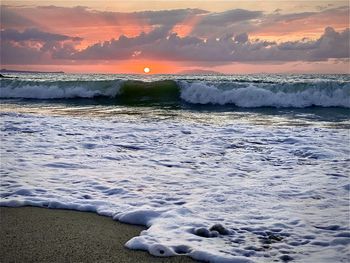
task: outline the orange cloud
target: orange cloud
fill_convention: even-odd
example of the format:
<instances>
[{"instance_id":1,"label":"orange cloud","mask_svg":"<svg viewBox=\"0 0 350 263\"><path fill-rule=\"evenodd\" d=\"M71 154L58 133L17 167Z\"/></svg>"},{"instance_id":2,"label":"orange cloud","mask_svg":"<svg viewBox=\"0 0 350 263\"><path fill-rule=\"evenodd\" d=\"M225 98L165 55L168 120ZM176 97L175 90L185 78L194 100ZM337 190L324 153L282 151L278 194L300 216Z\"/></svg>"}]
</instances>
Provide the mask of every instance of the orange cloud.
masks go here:
<instances>
[{"instance_id":1,"label":"orange cloud","mask_svg":"<svg viewBox=\"0 0 350 263\"><path fill-rule=\"evenodd\" d=\"M84 7L77 7L71 8L51 6L44 7L38 7L34 8L30 7L14 8L10 8L11 12L16 13L18 16L31 22L32 25L26 25L26 27L18 27L16 28L22 30L28 27L39 27L46 31L62 34L82 37L83 40L78 47L80 49L86 48L87 46L99 41L103 41L114 38L116 39L123 35L130 37L134 37L138 35L142 32L149 33L153 28L153 26L148 24L147 19L141 19L134 13L101 12L88 9Z\"/></svg>"},{"instance_id":2,"label":"orange cloud","mask_svg":"<svg viewBox=\"0 0 350 263\"><path fill-rule=\"evenodd\" d=\"M191 16L193 15L188 15L188 17L184 20L182 22L178 23L172 28L172 32L176 33L178 36L183 37L189 36L195 26L202 20L204 16L202 15L197 15Z\"/></svg>"},{"instance_id":3,"label":"orange cloud","mask_svg":"<svg viewBox=\"0 0 350 263\"><path fill-rule=\"evenodd\" d=\"M276 16L276 21L273 17L268 21L263 22L258 28L249 33L251 38L258 38L266 40L280 42L288 40L289 41L305 38L316 39L323 32L325 27L332 27L337 31L341 31L349 27L349 23L348 19L349 15L349 7L344 7L342 8L331 9L318 13L304 13L292 15L287 15L280 17Z\"/></svg>"},{"instance_id":4,"label":"orange cloud","mask_svg":"<svg viewBox=\"0 0 350 263\"><path fill-rule=\"evenodd\" d=\"M350 66L349 61L343 61L329 60L331 61L313 62L304 62L300 61L283 63L274 63L254 64L236 63L228 65L219 66L209 68L212 70L229 74L243 74L252 73L256 74L263 73L293 73L297 74L304 73L310 73L333 74L350 74Z\"/></svg>"},{"instance_id":5,"label":"orange cloud","mask_svg":"<svg viewBox=\"0 0 350 263\"><path fill-rule=\"evenodd\" d=\"M6 40L2 33L2 62L20 67L38 67L27 64L33 63L49 68L57 67L68 72L143 73L143 67L150 67L153 74L174 73L185 67L180 61L205 69L205 65L212 63L212 65L226 65L238 61L242 63L225 67L222 71L233 72L239 71L254 72L260 68L254 65L248 65L247 61L262 64L261 69L276 72L283 68L282 64L291 66L288 61L342 59L348 58L348 32L340 32L348 27L349 7L341 7L320 11L292 13L286 14L279 11L267 14L260 11L251 11L236 9L218 13L212 13L198 9L183 9L124 13L113 11L99 11L84 7L65 7L49 6L41 7L19 6L3 6L2 11L2 28L11 30L14 35L31 35L40 32L46 36L63 35L70 40L54 41L45 38L42 42L35 39L23 40L17 38ZM270 68L266 62L272 60L281 62ZM329 67L341 69L339 65L321 64ZM246 40L239 40L241 35L249 35ZM309 70L309 64L303 64L304 70ZM320 39L323 45L316 44L315 39ZM279 43L267 43L266 40L275 41ZM328 33L323 37L325 27ZM258 37L262 41L254 41Z\"/></svg>"}]
</instances>

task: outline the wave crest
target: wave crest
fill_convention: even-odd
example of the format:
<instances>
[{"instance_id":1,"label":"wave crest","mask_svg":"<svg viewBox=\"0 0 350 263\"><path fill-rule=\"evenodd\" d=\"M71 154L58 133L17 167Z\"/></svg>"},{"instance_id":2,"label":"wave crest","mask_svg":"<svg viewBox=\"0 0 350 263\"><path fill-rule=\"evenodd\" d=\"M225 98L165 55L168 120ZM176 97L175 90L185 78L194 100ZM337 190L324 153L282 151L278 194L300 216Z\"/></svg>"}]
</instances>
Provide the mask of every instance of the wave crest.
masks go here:
<instances>
[{"instance_id":1,"label":"wave crest","mask_svg":"<svg viewBox=\"0 0 350 263\"><path fill-rule=\"evenodd\" d=\"M101 81L38 81L16 80L1 80L0 98L15 98L38 99L85 98L91 98L104 96L105 97L114 97L119 93L122 82L122 80L115 80L111 81L107 80Z\"/></svg>"},{"instance_id":2,"label":"wave crest","mask_svg":"<svg viewBox=\"0 0 350 263\"><path fill-rule=\"evenodd\" d=\"M92 98L99 97L103 97L116 98L116 100L123 103L148 102L170 102L181 103L181 101L192 104L231 105L248 108L255 107L282 107L301 108L313 106L328 107L341 107L350 108L350 83L346 82L322 82L300 83L265 83L232 81L214 82L205 81L163 80L149 82L115 79L117 80L73 81L45 81L15 80L1 79L0 98L52 99Z\"/></svg>"},{"instance_id":3,"label":"wave crest","mask_svg":"<svg viewBox=\"0 0 350 263\"><path fill-rule=\"evenodd\" d=\"M302 86L298 85L282 85L278 87L274 85L259 87L251 83L246 86L236 85L230 89L221 89L214 85L201 82L190 83L184 82L179 83L182 87L181 97L184 101L195 104L216 104L221 105L232 104L241 107L292 107L301 108L313 106L332 107L350 107L350 84L343 85L318 85L315 84Z\"/></svg>"}]
</instances>

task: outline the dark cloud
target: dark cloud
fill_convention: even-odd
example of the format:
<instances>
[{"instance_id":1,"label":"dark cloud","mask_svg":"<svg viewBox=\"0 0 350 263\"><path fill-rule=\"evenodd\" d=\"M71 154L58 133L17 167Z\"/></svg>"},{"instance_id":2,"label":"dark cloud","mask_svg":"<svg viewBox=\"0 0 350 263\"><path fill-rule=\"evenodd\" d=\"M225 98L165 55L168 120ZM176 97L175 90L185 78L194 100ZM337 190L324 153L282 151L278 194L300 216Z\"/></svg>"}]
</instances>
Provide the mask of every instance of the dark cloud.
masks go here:
<instances>
[{"instance_id":1,"label":"dark cloud","mask_svg":"<svg viewBox=\"0 0 350 263\"><path fill-rule=\"evenodd\" d=\"M133 13L136 18L144 21L148 23L148 24L162 26L172 26L188 18L197 15L211 14L209 12L204 10L198 9L176 9L174 10L149 11L137 12Z\"/></svg>"},{"instance_id":2,"label":"dark cloud","mask_svg":"<svg viewBox=\"0 0 350 263\"><path fill-rule=\"evenodd\" d=\"M158 41L167 37L170 27L159 27L147 34L143 32L138 36L133 38L129 38L123 35L117 40L112 39L112 40L101 43L94 44L86 49L76 53L72 57L67 56L63 53L61 53L62 58L83 59L127 59L132 57L135 52L135 48L151 45Z\"/></svg>"},{"instance_id":3,"label":"dark cloud","mask_svg":"<svg viewBox=\"0 0 350 263\"><path fill-rule=\"evenodd\" d=\"M199 23L195 27L192 32L193 35L199 37L218 37L227 34L239 33L243 33L248 32L255 28L254 20L259 18L263 18L263 13L259 11L252 11L240 9L236 9L218 13L211 13L205 16L203 16Z\"/></svg>"},{"instance_id":4,"label":"dark cloud","mask_svg":"<svg viewBox=\"0 0 350 263\"><path fill-rule=\"evenodd\" d=\"M59 34L55 34L47 32L41 31L38 29L34 28L30 28L21 32L14 29L5 29L1 31L1 40L4 41L15 41L19 42L24 41L41 41L45 42L52 41L66 41L64 40L80 41L83 39L79 37L72 37L64 35Z\"/></svg>"},{"instance_id":5,"label":"dark cloud","mask_svg":"<svg viewBox=\"0 0 350 263\"><path fill-rule=\"evenodd\" d=\"M87 59L102 60L125 59L132 58L136 51L138 58L146 59L158 59L180 61L195 61L221 63L240 62L289 61L323 61L333 58L345 58L349 57L349 29L337 33L333 28L328 27L320 38L316 40L311 40L303 39L298 41L278 43L269 41L251 40L250 41L247 34L239 34L234 37L228 35L223 38L210 38L205 40L195 37L180 37L174 33L167 35L160 28L154 31L134 38L121 37L117 40L113 40L91 46L84 50L69 56L63 56L62 59Z\"/></svg>"},{"instance_id":6,"label":"dark cloud","mask_svg":"<svg viewBox=\"0 0 350 263\"><path fill-rule=\"evenodd\" d=\"M46 59L45 55L40 49L32 48L28 46L22 46L14 45L13 43L9 42L2 42L0 52L0 60L1 64L43 64L43 63Z\"/></svg>"},{"instance_id":7,"label":"dark cloud","mask_svg":"<svg viewBox=\"0 0 350 263\"><path fill-rule=\"evenodd\" d=\"M350 42L349 44L350 36L350 32L349 28L341 32L336 32L332 27L326 27L325 32L318 41L315 42L317 47L312 49L310 55L310 60L324 60L328 58L350 58Z\"/></svg>"},{"instance_id":8,"label":"dark cloud","mask_svg":"<svg viewBox=\"0 0 350 263\"><path fill-rule=\"evenodd\" d=\"M267 14L256 24L252 23L250 30L248 32L253 32L255 33L260 32L265 34L268 32L276 35L280 34L284 35L288 34L292 34L295 32L318 32L320 28L323 28L327 26L339 27L341 24L344 28L349 25L348 20L350 13L349 6L343 6L324 10L317 12L309 12L295 13L281 14L279 13Z\"/></svg>"},{"instance_id":9,"label":"dark cloud","mask_svg":"<svg viewBox=\"0 0 350 263\"><path fill-rule=\"evenodd\" d=\"M305 39L301 41L291 41L282 43L277 47L283 51L298 51L303 55L307 55L307 60L322 60L330 58L345 58L349 57L349 40L350 38L349 29L347 29L342 32L336 32L332 27L327 27L324 32L324 33L318 40L314 41L309 41Z\"/></svg>"},{"instance_id":10,"label":"dark cloud","mask_svg":"<svg viewBox=\"0 0 350 263\"><path fill-rule=\"evenodd\" d=\"M126 12L103 11L93 10L85 6L67 7L62 7L50 5L51 6L25 7L21 8L9 7L3 12L6 15L2 17L2 23L4 23L6 27L13 27L15 22L17 26L24 28L30 26L34 23L24 18L25 16L34 18L41 17L44 19L47 18L48 25L54 21L56 25L74 27L101 26L113 26L129 24L156 26L172 26L192 16L202 14L209 14L209 12L201 9L179 9L154 11Z\"/></svg>"},{"instance_id":11,"label":"dark cloud","mask_svg":"<svg viewBox=\"0 0 350 263\"><path fill-rule=\"evenodd\" d=\"M33 27L38 25L32 20L27 18L22 15L17 13L15 9L8 6L2 5L0 6L1 22L2 28L16 28L24 26L29 27Z\"/></svg>"},{"instance_id":12,"label":"dark cloud","mask_svg":"<svg viewBox=\"0 0 350 263\"><path fill-rule=\"evenodd\" d=\"M236 35L234 39L235 39L236 42L241 43L246 43L248 41L248 37L249 38L247 33L244 33Z\"/></svg>"},{"instance_id":13,"label":"dark cloud","mask_svg":"<svg viewBox=\"0 0 350 263\"><path fill-rule=\"evenodd\" d=\"M211 13L204 17L202 21L198 24L199 27L204 25L217 26L225 26L239 22L240 22L257 18L261 16L262 16L262 12L258 11L252 11L240 9L235 9L233 10L229 10L224 12L216 13Z\"/></svg>"},{"instance_id":14,"label":"dark cloud","mask_svg":"<svg viewBox=\"0 0 350 263\"><path fill-rule=\"evenodd\" d=\"M282 21L286 23L289 23L293 21L307 18L316 14L316 12L302 12L304 13L300 13L284 14L283 15L279 14L273 15L270 17L272 22L278 22ZM268 22L268 19L267 20Z\"/></svg>"},{"instance_id":15,"label":"dark cloud","mask_svg":"<svg viewBox=\"0 0 350 263\"><path fill-rule=\"evenodd\" d=\"M41 63L40 60L95 60L121 60L134 58L179 61L187 61L220 64L239 62L259 63L268 61L275 62L300 61L325 61L329 59L344 59L349 57L349 43L350 33L349 28L341 32L337 32L332 28L328 26L318 40L303 39L299 41L290 41L281 43L259 40L250 40L247 33L232 35L228 34L220 38L213 38L203 39L191 36L181 37L175 33L171 33L167 27L158 27L147 34L143 33L136 37L130 37L122 36L118 38L92 45L83 50L77 50L74 45L74 37L49 33L31 29L20 32L13 30L3 30L4 36L2 40L1 59L3 64ZM28 40L41 42L41 45L26 44Z\"/></svg>"},{"instance_id":16,"label":"dark cloud","mask_svg":"<svg viewBox=\"0 0 350 263\"><path fill-rule=\"evenodd\" d=\"M16 7L6 6L1 10L2 16L1 22L4 28L11 28L22 29L30 27L41 28L35 23L41 23L42 30L50 32L50 28L55 28L59 27L62 31L66 26L70 32L77 32L77 28L101 27L101 32L106 25L108 31L112 27L116 28L116 37L119 30L125 34L124 27L139 27L139 31L147 28L147 32L155 27L172 27L190 20L195 17L199 19L194 25L190 32L192 36L204 38L213 37L220 37L227 34L254 33L260 32L264 33L266 28L273 34L274 32L283 35L303 30L303 28L307 28L309 32L316 29L319 34L319 28L330 26L339 28L339 23L348 24L349 10L348 6L327 9L316 12L291 13L285 14L280 13L281 9L276 9L274 13L269 14L258 11L253 11L241 9L237 9L214 13L199 9L182 9L151 11L133 12L126 13L122 12L92 10L85 6L67 7L50 6L28 7ZM104 41L108 39L96 39L96 41Z\"/></svg>"},{"instance_id":17,"label":"dark cloud","mask_svg":"<svg viewBox=\"0 0 350 263\"><path fill-rule=\"evenodd\" d=\"M48 64L52 63L52 58L56 57L63 54L67 55L71 55L76 52L74 45L83 39L79 37L75 37L47 32L45 32L35 28L29 28L21 32L14 29L7 29L1 30L1 50L0 59L1 64Z\"/></svg>"},{"instance_id":18,"label":"dark cloud","mask_svg":"<svg viewBox=\"0 0 350 263\"><path fill-rule=\"evenodd\" d=\"M262 40L255 40L248 36L258 32L276 34L277 29L282 32L299 32L303 30L299 25L317 27L311 21L329 21L325 18L335 21L342 22L349 12L349 7L342 7L315 12L281 14L279 10L271 14L265 14L259 11L252 11L237 9L223 12L213 13L198 9L186 9L134 12L128 13L100 11L92 10L84 6L70 7L45 6L39 7L23 7L19 8L4 6L1 11L2 16L1 47L1 64L10 64L70 63L73 59L80 62L102 60L121 60L134 58L179 61L189 61L201 63L225 64L235 62L261 63L270 61L281 63L291 61L325 61L329 59L344 59L349 57L349 29L339 32L328 26L318 39L312 40L305 38L298 41L287 41L280 43ZM79 50L75 47L83 38L50 32L47 21L61 29L70 28L87 27L91 26L103 30L103 26L115 26L132 25L149 27L144 32L136 31L138 35L133 37L122 35L116 39L109 37L109 41L92 42L87 48ZM176 26L186 26L186 20L190 29L186 34L174 34ZM40 17L45 23L46 30L34 23L35 17Z\"/></svg>"}]
</instances>

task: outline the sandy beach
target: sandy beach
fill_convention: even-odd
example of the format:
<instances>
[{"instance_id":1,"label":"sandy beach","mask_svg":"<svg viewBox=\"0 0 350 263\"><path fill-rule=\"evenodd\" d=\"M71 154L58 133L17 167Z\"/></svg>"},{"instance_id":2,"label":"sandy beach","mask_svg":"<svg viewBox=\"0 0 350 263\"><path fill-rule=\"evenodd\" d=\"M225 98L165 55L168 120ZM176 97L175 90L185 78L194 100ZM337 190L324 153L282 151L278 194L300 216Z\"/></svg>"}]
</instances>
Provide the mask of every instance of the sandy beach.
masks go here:
<instances>
[{"instance_id":1,"label":"sandy beach","mask_svg":"<svg viewBox=\"0 0 350 263\"><path fill-rule=\"evenodd\" d=\"M0 254L1 262L195 262L187 257L156 258L143 251L134 251L124 248L124 244L131 238L138 235L144 228L140 226L135 226L124 224L114 221L110 218L97 215L93 213L30 207L16 208L12 208L0 207L0 221L1 225L0 232L1 239L0 244Z\"/></svg>"}]
</instances>

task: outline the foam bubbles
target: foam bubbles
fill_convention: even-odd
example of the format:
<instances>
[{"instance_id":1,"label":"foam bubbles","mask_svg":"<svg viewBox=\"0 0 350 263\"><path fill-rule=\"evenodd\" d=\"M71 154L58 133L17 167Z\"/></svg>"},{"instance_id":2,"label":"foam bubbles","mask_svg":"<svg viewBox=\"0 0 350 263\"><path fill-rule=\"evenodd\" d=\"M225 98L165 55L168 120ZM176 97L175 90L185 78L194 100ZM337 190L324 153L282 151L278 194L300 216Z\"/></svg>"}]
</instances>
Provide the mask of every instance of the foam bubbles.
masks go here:
<instances>
[{"instance_id":1,"label":"foam bubbles","mask_svg":"<svg viewBox=\"0 0 350 263\"><path fill-rule=\"evenodd\" d=\"M92 98L100 96L111 97L115 97L119 92L122 81L121 80L107 81L38 81L16 80L1 80L1 87L0 98L16 98L39 99L49 99L72 98Z\"/></svg>"},{"instance_id":2,"label":"foam bubbles","mask_svg":"<svg viewBox=\"0 0 350 263\"><path fill-rule=\"evenodd\" d=\"M131 224L135 224L139 225L150 226L151 224L152 219L159 217L161 214L160 212L149 210L137 210L137 211L122 213L115 215L113 219L119 220L119 221Z\"/></svg>"},{"instance_id":3,"label":"foam bubbles","mask_svg":"<svg viewBox=\"0 0 350 263\"><path fill-rule=\"evenodd\" d=\"M148 250L150 254L155 256L166 257L173 256L175 255L174 251L173 251L169 248L163 245L159 244L152 244L148 249Z\"/></svg>"},{"instance_id":4,"label":"foam bubbles","mask_svg":"<svg viewBox=\"0 0 350 263\"><path fill-rule=\"evenodd\" d=\"M182 110L166 115L171 110L147 109L152 118L144 118L145 108L141 108L139 116L117 115L100 118L92 114L75 116L42 114L1 113L1 170L0 205L18 207L28 205L51 208L60 208L94 212L126 223L143 225L148 228L125 244L127 248L144 250L156 256L189 256L195 259L213 262L287 262L292 259L296 262L336 262L346 261L349 244L348 205L349 184L348 179L349 166L348 131L341 126L332 126L316 120L299 126L295 125L291 117L278 116L279 120L287 124L282 125L257 122L252 111L245 115L250 121L223 116L228 112L195 112ZM135 108L125 107L128 112Z\"/></svg>"},{"instance_id":5,"label":"foam bubbles","mask_svg":"<svg viewBox=\"0 0 350 263\"><path fill-rule=\"evenodd\" d=\"M269 106L272 107L280 107L303 108L312 106L333 107L343 107L350 108L350 84L340 85L336 85L329 87L329 83L313 84L305 85L304 89L292 84L288 85L284 84L262 85L258 86L257 84L233 85L230 89L217 87L220 85L203 82L195 82L191 83L183 82L179 82L182 87L181 98L185 101L196 104L217 104L222 105L229 104L233 104L239 107L249 108Z\"/></svg>"},{"instance_id":6,"label":"foam bubbles","mask_svg":"<svg viewBox=\"0 0 350 263\"><path fill-rule=\"evenodd\" d=\"M310 81L307 77L301 81L294 77L289 83L284 80L272 81L264 80L263 76L259 81L248 78L241 80L228 76L223 79L208 76L202 80L180 80L180 76L168 76L169 79L154 78L149 81L135 81L136 76L126 76L125 79L87 79L83 80L79 78L66 79L1 79L0 98L54 99L92 98L99 97L119 98L122 102L144 103L148 101L162 103L182 103L179 99L179 88L181 100L193 104L230 105L246 108L266 107L287 108L302 108L314 106L329 107L341 107L350 108L350 85L348 79L336 81L331 78L320 81L316 79Z\"/></svg>"}]
</instances>

